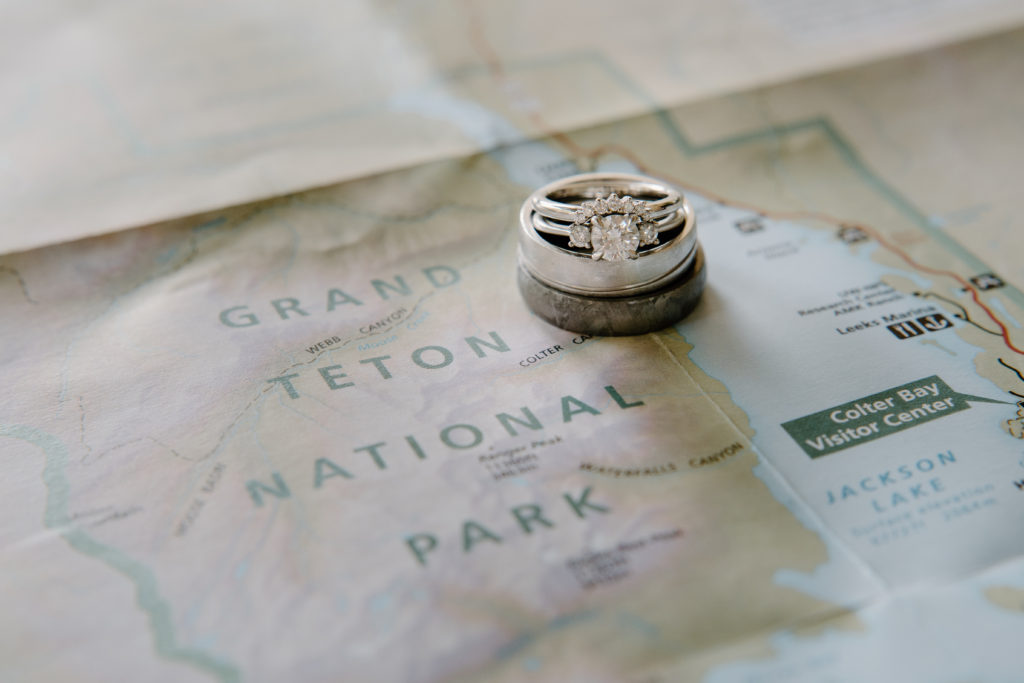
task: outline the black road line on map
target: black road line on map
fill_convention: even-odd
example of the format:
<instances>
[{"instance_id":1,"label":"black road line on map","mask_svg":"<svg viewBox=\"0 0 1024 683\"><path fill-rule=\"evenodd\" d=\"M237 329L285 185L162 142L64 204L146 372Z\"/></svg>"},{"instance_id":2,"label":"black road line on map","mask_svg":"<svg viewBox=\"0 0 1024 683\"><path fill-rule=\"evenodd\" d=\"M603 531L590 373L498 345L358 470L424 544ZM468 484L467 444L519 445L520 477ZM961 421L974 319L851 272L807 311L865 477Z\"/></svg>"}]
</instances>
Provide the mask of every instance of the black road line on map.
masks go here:
<instances>
[{"instance_id":1,"label":"black road line on map","mask_svg":"<svg viewBox=\"0 0 1024 683\"><path fill-rule=\"evenodd\" d=\"M1024 383L1024 374L1022 374L1020 370L1006 363L1002 358L997 358L998 363L1015 373L1020 380Z\"/></svg>"}]
</instances>

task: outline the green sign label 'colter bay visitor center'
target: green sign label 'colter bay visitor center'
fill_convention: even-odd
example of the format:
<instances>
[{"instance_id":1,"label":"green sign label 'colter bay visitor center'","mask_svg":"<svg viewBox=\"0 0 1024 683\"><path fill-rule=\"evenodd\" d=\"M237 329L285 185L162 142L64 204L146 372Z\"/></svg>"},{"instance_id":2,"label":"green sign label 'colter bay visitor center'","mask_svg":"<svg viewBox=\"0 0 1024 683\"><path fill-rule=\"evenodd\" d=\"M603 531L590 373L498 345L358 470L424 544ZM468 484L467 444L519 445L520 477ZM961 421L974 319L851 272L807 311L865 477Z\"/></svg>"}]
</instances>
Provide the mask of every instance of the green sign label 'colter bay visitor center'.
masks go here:
<instances>
[{"instance_id":1,"label":"green sign label 'colter bay visitor center'","mask_svg":"<svg viewBox=\"0 0 1024 683\"><path fill-rule=\"evenodd\" d=\"M1005 402L956 392L937 376L922 379L787 422L781 425L811 458L820 457L938 419L970 408L968 401L999 403Z\"/></svg>"}]
</instances>

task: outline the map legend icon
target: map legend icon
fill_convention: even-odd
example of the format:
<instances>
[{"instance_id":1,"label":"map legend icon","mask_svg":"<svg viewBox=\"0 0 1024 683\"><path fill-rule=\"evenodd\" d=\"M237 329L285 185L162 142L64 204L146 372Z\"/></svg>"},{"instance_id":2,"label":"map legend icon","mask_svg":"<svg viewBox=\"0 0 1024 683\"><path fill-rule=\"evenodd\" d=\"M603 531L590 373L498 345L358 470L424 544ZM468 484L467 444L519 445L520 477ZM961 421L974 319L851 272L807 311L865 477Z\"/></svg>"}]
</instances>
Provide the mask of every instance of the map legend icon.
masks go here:
<instances>
[{"instance_id":1,"label":"map legend icon","mask_svg":"<svg viewBox=\"0 0 1024 683\"><path fill-rule=\"evenodd\" d=\"M899 339L907 339L913 337L919 336L924 334L924 330L913 321L904 321L886 326L888 330Z\"/></svg>"},{"instance_id":2,"label":"map legend icon","mask_svg":"<svg viewBox=\"0 0 1024 683\"><path fill-rule=\"evenodd\" d=\"M970 278L970 281L979 289L983 291L1005 287L1005 282L999 277L992 273L986 273Z\"/></svg>"},{"instance_id":3,"label":"map legend icon","mask_svg":"<svg viewBox=\"0 0 1024 683\"><path fill-rule=\"evenodd\" d=\"M838 232L839 239L848 244L852 244L867 241L869 238L868 234L861 228L854 226L841 226Z\"/></svg>"},{"instance_id":4,"label":"map legend icon","mask_svg":"<svg viewBox=\"0 0 1024 683\"><path fill-rule=\"evenodd\" d=\"M764 231L764 222L759 218L751 218L738 221L734 224L739 232L746 234Z\"/></svg>"},{"instance_id":5,"label":"map legend icon","mask_svg":"<svg viewBox=\"0 0 1024 683\"><path fill-rule=\"evenodd\" d=\"M931 315L923 316L916 319L916 323L929 332L952 328L954 323L941 314L933 314Z\"/></svg>"}]
</instances>

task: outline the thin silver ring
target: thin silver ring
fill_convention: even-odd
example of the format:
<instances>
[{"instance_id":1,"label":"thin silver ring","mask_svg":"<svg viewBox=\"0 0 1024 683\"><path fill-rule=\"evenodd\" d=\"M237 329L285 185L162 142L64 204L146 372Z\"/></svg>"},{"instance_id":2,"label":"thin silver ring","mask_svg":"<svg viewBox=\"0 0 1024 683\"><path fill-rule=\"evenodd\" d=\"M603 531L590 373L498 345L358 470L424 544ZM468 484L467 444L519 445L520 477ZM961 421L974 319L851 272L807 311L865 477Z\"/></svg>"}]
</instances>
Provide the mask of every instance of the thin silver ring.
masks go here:
<instances>
[{"instance_id":1,"label":"thin silver ring","mask_svg":"<svg viewBox=\"0 0 1024 683\"><path fill-rule=\"evenodd\" d=\"M654 221L657 225L659 234L680 227L692 214L692 208L688 202L682 202L673 213L662 215ZM531 218L534 228L538 231L546 234L563 236L568 237L570 234L571 224L557 223L538 212L533 212Z\"/></svg>"},{"instance_id":2,"label":"thin silver ring","mask_svg":"<svg viewBox=\"0 0 1024 683\"><path fill-rule=\"evenodd\" d=\"M573 222L579 202L564 202L563 199L578 200L594 199L612 194L627 195L646 204L652 219L656 220L675 213L683 202L683 198L679 191L668 185L645 177L621 173L589 173L576 175L569 181L556 181L537 190L531 197L531 202L537 213L556 221L567 223Z\"/></svg>"}]
</instances>

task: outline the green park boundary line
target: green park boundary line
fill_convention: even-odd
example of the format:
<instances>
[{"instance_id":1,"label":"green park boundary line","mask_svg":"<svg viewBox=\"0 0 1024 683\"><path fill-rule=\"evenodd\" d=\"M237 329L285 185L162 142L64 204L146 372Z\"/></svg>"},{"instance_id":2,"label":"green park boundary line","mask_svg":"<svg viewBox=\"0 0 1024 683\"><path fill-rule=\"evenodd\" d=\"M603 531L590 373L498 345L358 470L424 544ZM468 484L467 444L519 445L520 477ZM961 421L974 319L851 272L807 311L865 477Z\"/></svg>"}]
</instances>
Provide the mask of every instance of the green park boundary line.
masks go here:
<instances>
[{"instance_id":1,"label":"green park boundary line","mask_svg":"<svg viewBox=\"0 0 1024 683\"><path fill-rule=\"evenodd\" d=\"M848 167L870 188L926 233L932 240L961 261L977 274L992 272L991 267L938 227L904 195L866 164L856 151L854 146L828 117L818 116L783 124L775 124L698 144L692 141L671 117L671 113L632 80L602 53L588 51L564 56L520 61L503 65L507 71L527 71L562 66L573 62L595 65L622 88L646 106L648 111L629 116L586 125L560 132L572 133L654 116L680 151L688 157L697 157L746 145L777 141L781 143L787 136L809 132L820 133ZM488 70L486 65L471 65L452 69L439 79L456 81L476 77ZM1024 293L1008 281L1001 291L1019 306L1024 309ZM824 78L825 74L799 77L794 81L752 88L742 92L769 90L780 85L810 78ZM726 96L717 95L693 102L710 101ZM484 153L495 150L480 150Z\"/></svg>"},{"instance_id":2,"label":"green park boundary line","mask_svg":"<svg viewBox=\"0 0 1024 683\"><path fill-rule=\"evenodd\" d=\"M828 117L821 116L755 129L699 144L693 142L672 118L670 111L661 106L600 53L591 53L592 60L626 90L639 98L651 108L651 112L633 117L637 119L653 114L678 149L688 157L697 157L746 145L777 141L781 143L787 136L809 132L820 133L848 167L872 190L893 206L937 243L974 271L973 275L992 272L991 267L938 227L905 196L864 162L851 143ZM1024 308L1024 293L1008 281L1001 291L1019 306ZM746 91L769 90L776 86L770 85ZM824 74L806 78L824 78Z\"/></svg>"},{"instance_id":3,"label":"green park boundary line","mask_svg":"<svg viewBox=\"0 0 1024 683\"><path fill-rule=\"evenodd\" d=\"M71 547L86 556L98 560L130 580L134 586L137 605L147 616L156 652L165 659L190 665L225 683L233 683L240 680L240 673L236 667L199 649L181 646L176 640L171 607L160 593L157 579L148 567L118 550L95 539L70 522L67 506L71 488L65 473L68 456L67 448L56 436L22 425L0 425L0 437L8 437L24 441L42 450L45 455L45 463L42 476L47 493L44 514L45 528L58 532Z\"/></svg>"},{"instance_id":4,"label":"green park boundary line","mask_svg":"<svg viewBox=\"0 0 1024 683\"><path fill-rule=\"evenodd\" d=\"M563 55L521 60L502 66L508 71L526 72L577 63L594 65L647 108L645 112L597 123L591 123L561 132L572 133L654 115L678 149L690 158L747 145L782 140L787 136L810 131L820 133L843 160L867 186L892 205L934 241L960 260L976 274L991 272L991 267L931 222L930 218L865 163L855 151L855 146L842 135L829 118L820 116L779 125L772 125L699 144L694 143L671 118L670 112L633 81L601 52L582 51ZM203 147L240 136L247 138L272 133L277 133L382 111L387 107L387 101L335 110L313 117L275 124L271 127L238 132L192 142L186 145ZM475 78L488 72L490 67L482 63L450 68L430 81L435 85ZM1000 291L1024 309L1024 293L1008 281ZM197 215L212 217L208 223L223 219L215 216L224 210L271 200L273 195L253 201L203 212ZM827 74L805 76L781 83L751 88L743 92L766 91L783 84L811 78L824 78ZM281 194L287 196L339 184L334 182ZM367 177L401 169L421 166L430 162L422 161L417 163L371 174ZM128 132L124 131L127 141L134 145L147 145ZM490 149L479 150L482 155L517 142L512 142ZM107 105L116 107L116 99L108 96L103 100ZM715 95L698 101L711 101L727 95Z\"/></svg>"}]
</instances>

